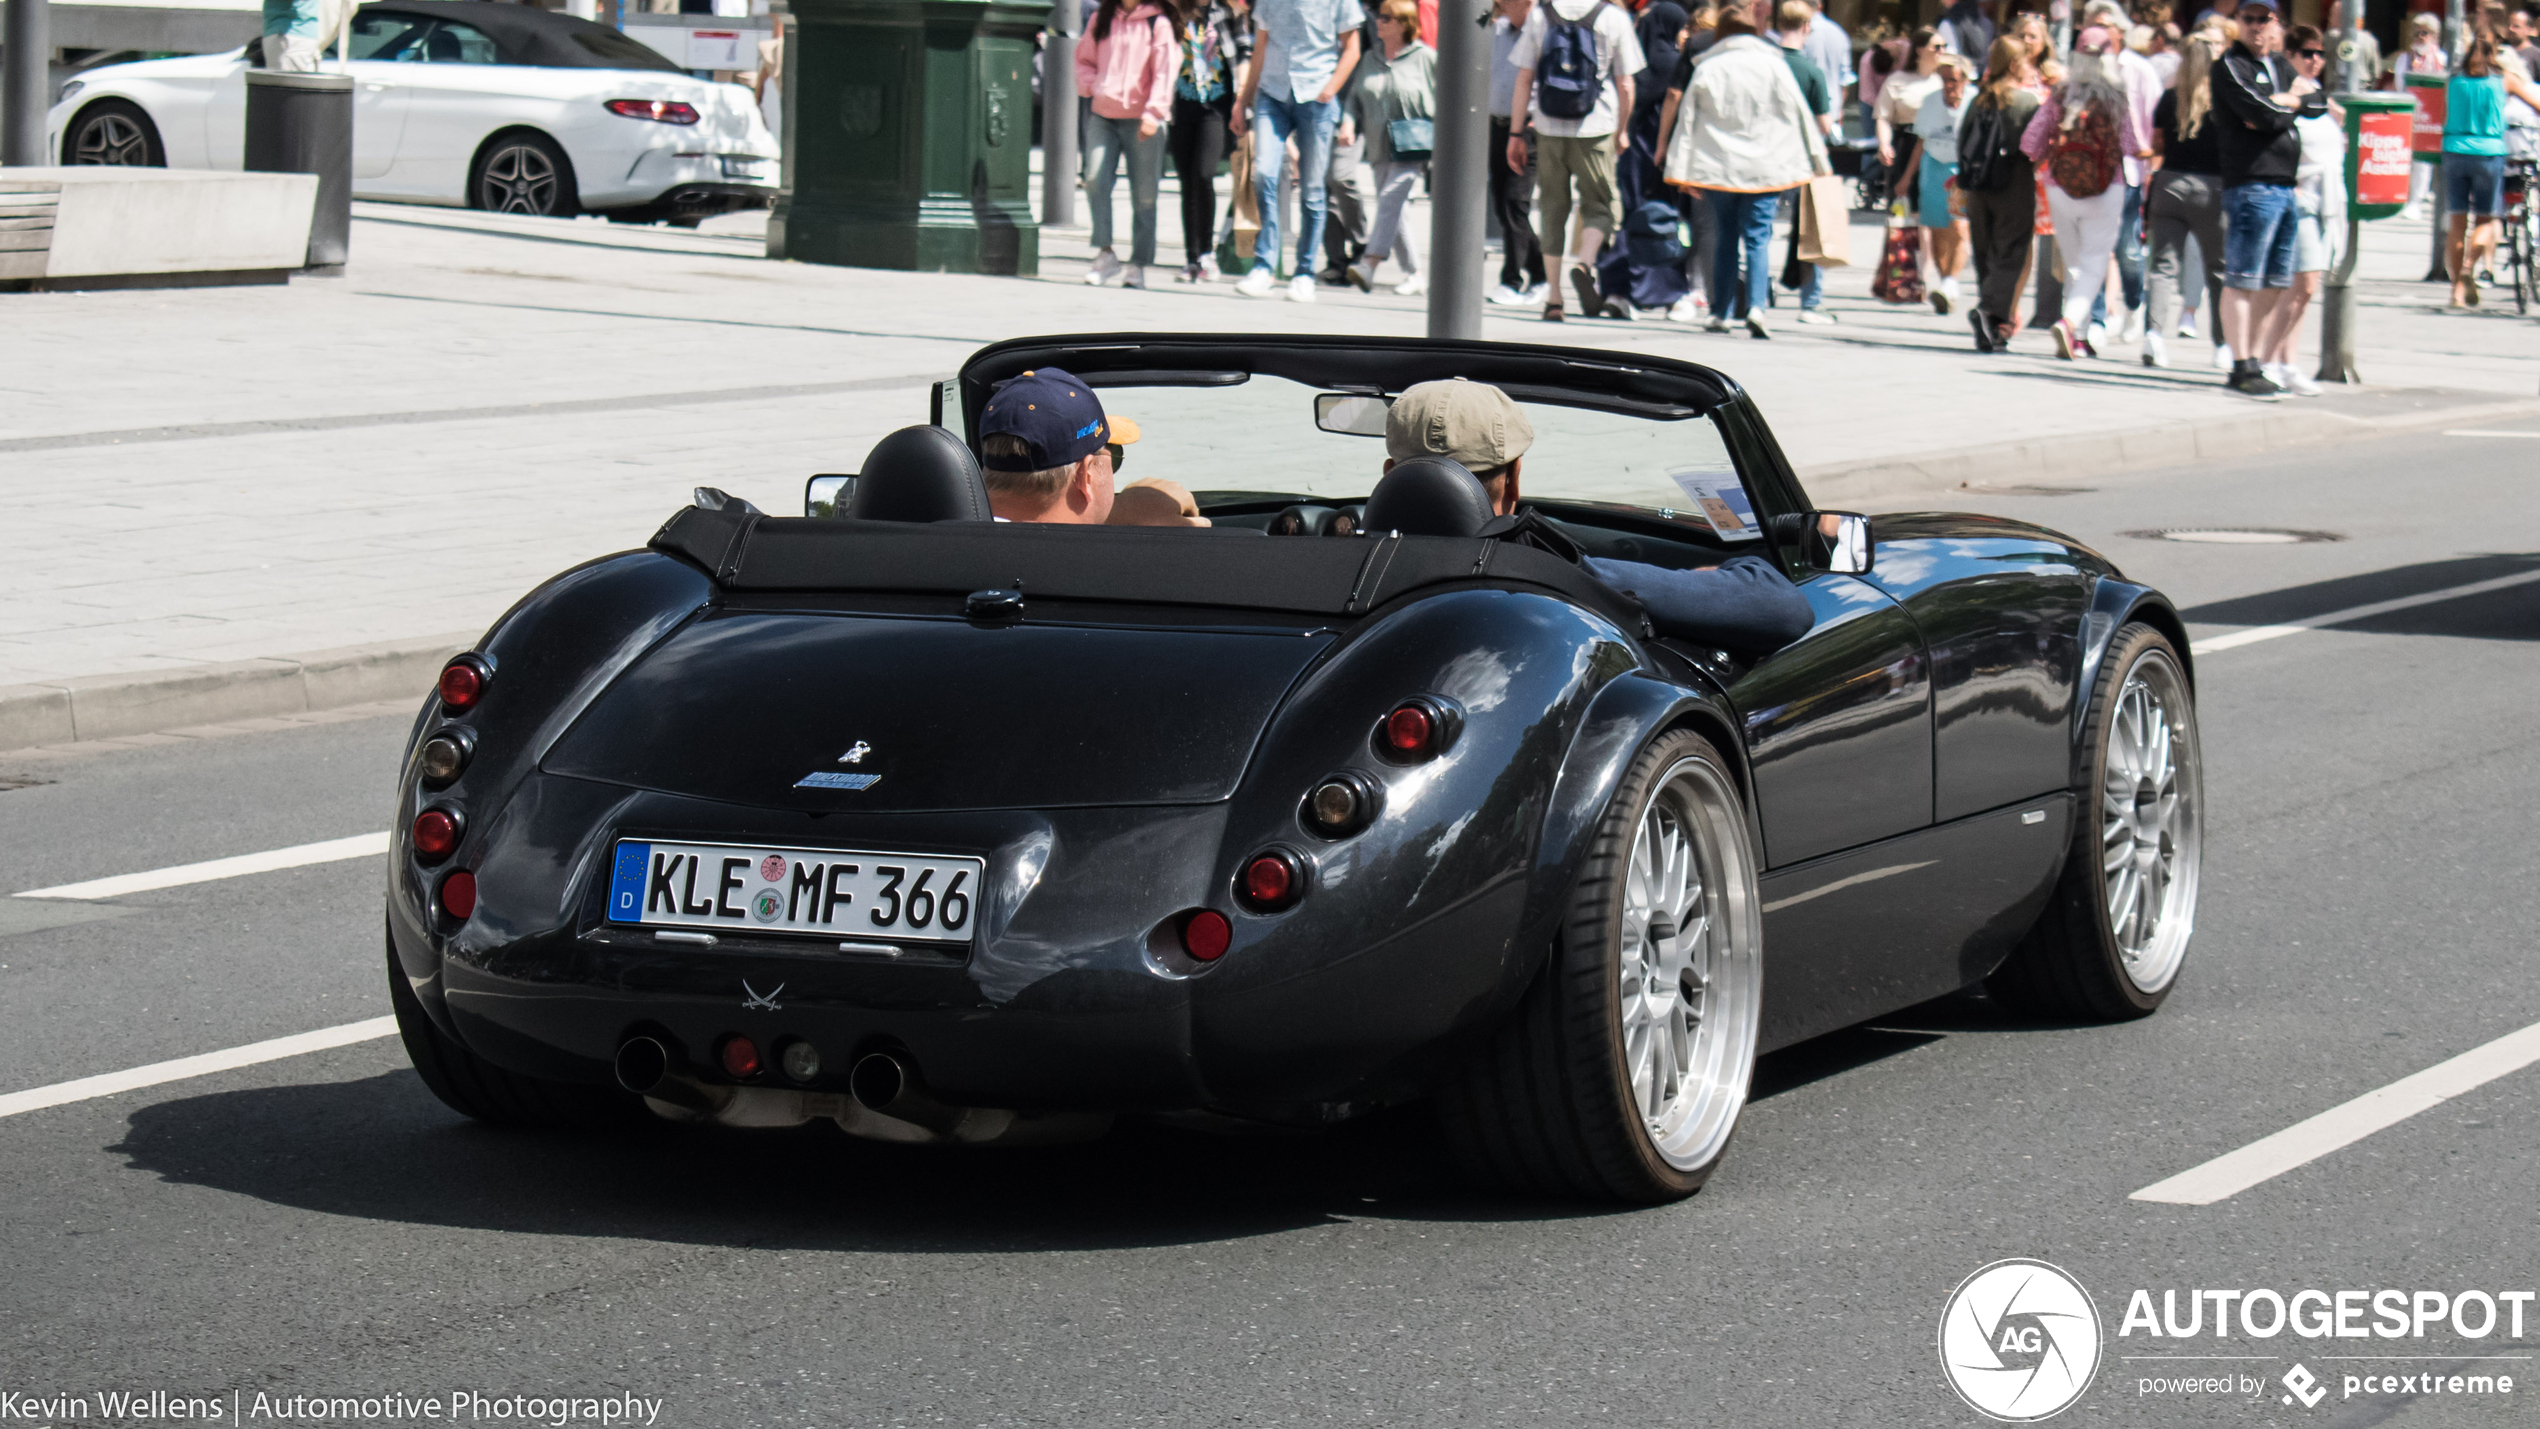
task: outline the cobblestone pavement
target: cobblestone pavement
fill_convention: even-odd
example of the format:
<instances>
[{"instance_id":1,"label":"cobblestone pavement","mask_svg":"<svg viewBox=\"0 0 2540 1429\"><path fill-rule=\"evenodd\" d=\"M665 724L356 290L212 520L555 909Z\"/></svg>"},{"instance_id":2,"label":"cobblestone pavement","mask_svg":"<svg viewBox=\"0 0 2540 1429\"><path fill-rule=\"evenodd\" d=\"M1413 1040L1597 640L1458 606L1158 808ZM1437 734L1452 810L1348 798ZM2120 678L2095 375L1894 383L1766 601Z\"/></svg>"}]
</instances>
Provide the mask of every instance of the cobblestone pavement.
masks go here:
<instances>
[{"instance_id":1,"label":"cobblestone pavement","mask_svg":"<svg viewBox=\"0 0 2540 1429\"><path fill-rule=\"evenodd\" d=\"M638 544L697 484L721 486L776 510L792 509L806 473L852 469L879 434L925 417L924 388L984 342L1038 331L1168 330L1420 333L1424 299L1330 291L1315 306L1240 300L1227 285L1173 283L1179 252L1168 248L1147 293L1085 287L1082 230L1047 232L1041 282L769 263L753 215L715 221L695 234L360 204L349 276L266 287L0 297L12 340L0 347L0 492L15 515L11 558L0 570L0 685L257 658L481 628L534 582L572 562ZM1787 327L1769 344L1659 322L1546 324L1494 307L1485 335L1681 356L1718 365L1752 389L1803 474L1994 445L2237 421L2252 411L2199 366L2153 373L2124 352L2097 364L2052 363L2039 336L2022 353L1983 359L1968 349L1961 320L1869 302L1866 269L1833 276L1834 327ZM2442 288L2421 283L2425 229L2388 224L2371 231L2364 311L2368 389L2299 408L2364 432L2389 413L2532 397L2540 382L2540 347L2527 320L2435 314Z\"/></svg>"}]
</instances>

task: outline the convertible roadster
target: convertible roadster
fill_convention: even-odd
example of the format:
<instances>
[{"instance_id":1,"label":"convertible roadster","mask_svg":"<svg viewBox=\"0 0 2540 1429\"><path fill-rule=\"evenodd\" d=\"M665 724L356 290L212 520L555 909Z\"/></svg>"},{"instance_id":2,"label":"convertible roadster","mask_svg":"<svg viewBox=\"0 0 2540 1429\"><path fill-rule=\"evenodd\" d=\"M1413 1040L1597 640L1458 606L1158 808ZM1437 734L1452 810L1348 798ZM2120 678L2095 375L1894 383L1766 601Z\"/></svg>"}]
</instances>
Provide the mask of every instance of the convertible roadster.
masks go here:
<instances>
[{"instance_id":1,"label":"convertible roadster","mask_svg":"<svg viewBox=\"0 0 2540 1429\"><path fill-rule=\"evenodd\" d=\"M630 1110L743 1127L830 1120L852 1134L909 1142L1020 1142L1092 1135L1123 1113L1312 1126L1425 1099L1471 1172L1532 1193L1654 1202L1690 1194L1721 1164L1759 1054L1979 983L2017 1005L2090 1020L2147 1015L2176 985L2198 890L2200 777L2189 646L2173 605L2073 539L1991 516L1816 513L1751 399L1724 375L1685 362L1576 349L1358 338L1113 335L1021 339L983 349L934 394L932 422L885 436L855 474L812 479L805 517L773 516L705 490L642 549L574 568L535 590L444 672L406 750L387 912L391 993L415 1067L444 1102L476 1118L555 1124ZM1145 432L1124 458L1194 489L1210 528L1071 527L991 522L975 453L983 408L1002 382L1050 366L1077 374ZM1456 377L1499 385L1534 423L1523 512L1495 517L1429 460L1381 476L1386 405L1412 383ZM1785 649L1737 649L1651 612L1580 565L1582 554L1685 570L1765 553L1805 594L1815 626Z\"/></svg>"}]
</instances>

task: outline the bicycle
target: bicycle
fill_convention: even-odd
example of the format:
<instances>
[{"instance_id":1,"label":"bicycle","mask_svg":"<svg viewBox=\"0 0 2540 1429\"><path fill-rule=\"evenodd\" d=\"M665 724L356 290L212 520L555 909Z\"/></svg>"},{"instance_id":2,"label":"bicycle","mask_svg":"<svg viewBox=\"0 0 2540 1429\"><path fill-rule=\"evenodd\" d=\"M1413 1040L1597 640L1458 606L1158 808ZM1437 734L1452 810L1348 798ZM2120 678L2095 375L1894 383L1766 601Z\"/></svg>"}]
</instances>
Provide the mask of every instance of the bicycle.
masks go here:
<instances>
[{"instance_id":1,"label":"bicycle","mask_svg":"<svg viewBox=\"0 0 2540 1429\"><path fill-rule=\"evenodd\" d=\"M2535 181L2540 181L2540 160L2519 157L2508 160L2505 183L2504 240L2518 313L2528 315L2540 301L2540 269L2535 269L2535 263L2540 263L2540 205L2534 202Z\"/></svg>"}]
</instances>

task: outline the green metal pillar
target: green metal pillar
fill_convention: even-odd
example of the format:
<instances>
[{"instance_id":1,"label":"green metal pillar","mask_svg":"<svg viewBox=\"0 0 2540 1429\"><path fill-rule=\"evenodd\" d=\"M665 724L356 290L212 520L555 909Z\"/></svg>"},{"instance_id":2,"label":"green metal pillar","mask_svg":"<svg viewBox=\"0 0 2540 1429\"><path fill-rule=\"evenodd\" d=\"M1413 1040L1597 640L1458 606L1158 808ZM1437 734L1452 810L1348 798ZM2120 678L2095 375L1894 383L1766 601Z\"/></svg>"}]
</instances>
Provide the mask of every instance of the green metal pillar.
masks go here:
<instances>
[{"instance_id":1,"label":"green metal pillar","mask_svg":"<svg viewBox=\"0 0 2540 1429\"><path fill-rule=\"evenodd\" d=\"M770 257L885 269L1028 275L1037 273L1038 235L1029 196L1033 56L1048 6L995 0L793 0L784 155L785 182L768 225Z\"/></svg>"}]
</instances>

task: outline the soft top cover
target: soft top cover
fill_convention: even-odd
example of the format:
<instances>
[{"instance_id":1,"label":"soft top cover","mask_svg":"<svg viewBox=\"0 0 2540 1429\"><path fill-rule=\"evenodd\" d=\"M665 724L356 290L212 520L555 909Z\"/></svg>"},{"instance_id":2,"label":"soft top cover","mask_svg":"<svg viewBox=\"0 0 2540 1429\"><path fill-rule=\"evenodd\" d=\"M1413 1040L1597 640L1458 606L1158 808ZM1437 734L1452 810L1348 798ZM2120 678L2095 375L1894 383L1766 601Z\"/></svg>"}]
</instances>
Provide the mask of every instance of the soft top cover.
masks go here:
<instances>
[{"instance_id":1,"label":"soft top cover","mask_svg":"<svg viewBox=\"0 0 2540 1429\"><path fill-rule=\"evenodd\" d=\"M491 0L392 0L362 7L360 13L443 19L477 27L495 42L503 64L537 67L653 70L683 75L687 72L645 44L610 27L532 5L495 3Z\"/></svg>"},{"instance_id":2,"label":"soft top cover","mask_svg":"<svg viewBox=\"0 0 2540 1429\"><path fill-rule=\"evenodd\" d=\"M690 507L676 513L650 541L651 548L688 559L733 591L872 591L965 594L974 590L1016 588L1030 597L1258 610L1355 617L1419 588L1456 582L1536 587L1612 618L1632 632L1643 629L1638 604L1554 555L1506 541L1382 534L1361 538L1277 538L1237 529L1073 527L1017 523L908 523L779 517Z\"/></svg>"}]
</instances>

